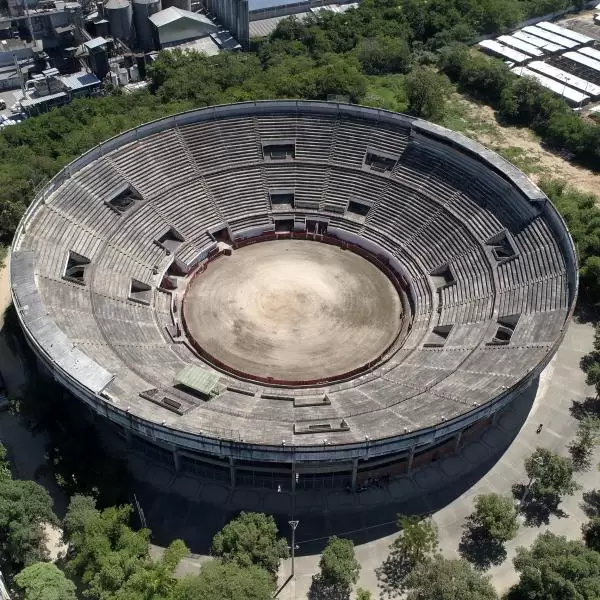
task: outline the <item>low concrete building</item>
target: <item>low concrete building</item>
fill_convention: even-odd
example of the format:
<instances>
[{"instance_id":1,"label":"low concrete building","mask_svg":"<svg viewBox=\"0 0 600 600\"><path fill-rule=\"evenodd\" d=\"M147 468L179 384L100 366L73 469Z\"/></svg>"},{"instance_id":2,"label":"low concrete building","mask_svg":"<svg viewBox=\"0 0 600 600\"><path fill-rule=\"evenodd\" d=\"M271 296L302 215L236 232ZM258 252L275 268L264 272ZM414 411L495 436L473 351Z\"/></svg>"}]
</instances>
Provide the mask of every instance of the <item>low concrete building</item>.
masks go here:
<instances>
[{"instance_id":1,"label":"low concrete building","mask_svg":"<svg viewBox=\"0 0 600 600\"><path fill-rule=\"evenodd\" d=\"M96 95L100 93L101 82L94 74L83 71L62 77L56 69L48 69L28 82L24 98L19 101L22 109L30 117L47 111L52 107L69 103L75 98Z\"/></svg>"}]
</instances>

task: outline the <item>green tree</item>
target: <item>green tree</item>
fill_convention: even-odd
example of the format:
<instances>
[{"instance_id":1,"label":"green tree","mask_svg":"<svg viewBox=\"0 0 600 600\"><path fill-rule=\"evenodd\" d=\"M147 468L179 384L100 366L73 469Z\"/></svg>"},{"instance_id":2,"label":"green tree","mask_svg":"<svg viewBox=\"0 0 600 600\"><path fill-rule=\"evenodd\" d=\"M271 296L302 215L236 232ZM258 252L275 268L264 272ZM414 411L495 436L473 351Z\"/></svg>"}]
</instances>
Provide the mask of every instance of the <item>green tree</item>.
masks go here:
<instances>
[{"instance_id":1,"label":"green tree","mask_svg":"<svg viewBox=\"0 0 600 600\"><path fill-rule=\"evenodd\" d=\"M8 457L8 452L4 445L0 444L0 481L6 480L10 480L12 478L9 460Z\"/></svg>"},{"instance_id":2,"label":"green tree","mask_svg":"<svg viewBox=\"0 0 600 600\"><path fill-rule=\"evenodd\" d=\"M596 417L587 416L579 422L576 437L569 446L569 452L570 452L574 468L579 471L588 471L591 467L591 461L594 450L600 442L600 419Z\"/></svg>"},{"instance_id":3,"label":"green tree","mask_svg":"<svg viewBox=\"0 0 600 600\"><path fill-rule=\"evenodd\" d=\"M434 559L420 563L407 577L406 584L408 589L407 600L497 600L498 597L488 578L475 571L465 560L448 560L438 555Z\"/></svg>"},{"instance_id":4,"label":"green tree","mask_svg":"<svg viewBox=\"0 0 600 600\"><path fill-rule=\"evenodd\" d=\"M274 577L277 573L280 560L288 556L288 549L286 539L278 537L278 529L272 516L268 516L262 513L241 512L239 516L231 521L219 532L214 537L212 543L212 554L221 558L226 563L233 562L242 567L248 567L255 565L262 567Z\"/></svg>"},{"instance_id":5,"label":"green tree","mask_svg":"<svg viewBox=\"0 0 600 600\"><path fill-rule=\"evenodd\" d=\"M146 560L137 568L131 574L122 587L114 594L115 600L149 600L170 599L176 588L177 582L174 572L182 558L189 554L189 550L182 540L174 540L165 550L161 558L156 561Z\"/></svg>"},{"instance_id":6,"label":"green tree","mask_svg":"<svg viewBox=\"0 0 600 600\"><path fill-rule=\"evenodd\" d=\"M358 579L360 569L360 565L355 556L354 550L354 546L351 540L340 538L333 536L329 540L322 554L319 565L320 569L320 578L321 584L344 593L349 593L352 586Z\"/></svg>"},{"instance_id":7,"label":"green tree","mask_svg":"<svg viewBox=\"0 0 600 600\"><path fill-rule=\"evenodd\" d=\"M372 600L372 595L370 591L359 587L356 591L356 600Z\"/></svg>"},{"instance_id":8,"label":"green tree","mask_svg":"<svg viewBox=\"0 0 600 600\"><path fill-rule=\"evenodd\" d=\"M199 575L186 577L177 583L171 595L171 600L270 600L275 590L274 580L269 573L260 567L253 565L244 568L234 562L223 563L219 560L213 560L204 564Z\"/></svg>"},{"instance_id":9,"label":"green tree","mask_svg":"<svg viewBox=\"0 0 600 600\"><path fill-rule=\"evenodd\" d=\"M126 587L130 578L144 568L149 559L149 530L133 531L129 526L131 506L120 506L90 513L86 519L82 529L78 526L73 530L69 540L73 553L67 562L65 568L67 575L79 579L86 588L86 596L93 599L102 600L113 597Z\"/></svg>"},{"instance_id":10,"label":"green tree","mask_svg":"<svg viewBox=\"0 0 600 600\"><path fill-rule=\"evenodd\" d=\"M76 588L74 583L66 577L64 573L52 563L37 562L25 568L15 576L14 583L20 594L21 600L76 600Z\"/></svg>"},{"instance_id":11,"label":"green tree","mask_svg":"<svg viewBox=\"0 0 600 600\"><path fill-rule=\"evenodd\" d=\"M533 482L530 493L534 499L555 507L559 504L563 495L571 495L579 488L573 478L573 464L571 459L559 455L545 448L537 448L534 452L525 462L525 467L527 475Z\"/></svg>"},{"instance_id":12,"label":"green tree","mask_svg":"<svg viewBox=\"0 0 600 600\"><path fill-rule=\"evenodd\" d=\"M1 570L6 574L21 570L25 566L47 559L45 528L45 524L58 524L58 520L52 509L52 501L47 491L40 485L33 481L14 480L5 475L0 480L0 560Z\"/></svg>"},{"instance_id":13,"label":"green tree","mask_svg":"<svg viewBox=\"0 0 600 600\"><path fill-rule=\"evenodd\" d=\"M511 589L508 596L508 600L528 600L536 598L547 600L584 599L597 598L600 588L600 553L588 548L580 541L568 540L563 536L556 536L548 531L538 536L530 549L519 547L513 561L520 578L518 583Z\"/></svg>"},{"instance_id":14,"label":"green tree","mask_svg":"<svg viewBox=\"0 0 600 600\"><path fill-rule=\"evenodd\" d=\"M84 532L86 524L92 519L99 517L99 512L96 508L96 500L92 497L77 494L71 497L64 519L62 523L63 531L63 538L67 541L73 539L77 536L81 536Z\"/></svg>"},{"instance_id":15,"label":"green tree","mask_svg":"<svg viewBox=\"0 0 600 600\"><path fill-rule=\"evenodd\" d=\"M405 86L409 112L417 116L432 120L438 119L443 115L445 103L450 91L450 87L449 82L446 76L440 74L429 68L423 67L419 67L414 69L406 78Z\"/></svg>"},{"instance_id":16,"label":"green tree","mask_svg":"<svg viewBox=\"0 0 600 600\"><path fill-rule=\"evenodd\" d=\"M587 547L597 552L600 552L600 517L596 516L586 523L582 525L582 532L584 541Z\"/></svg>"},{"instance_id":17,"label":"green tree","mask_svg":"<svg viewBox=\"0 0 600 600\"><path fill-rule=\"evenodd\" d=\"M475 509L472 514L467 517L459 546L459 554L477 568L483 570L493 565L501 564L506 558L505 542L515 537L518 530L517 512L512 499L494 493L478 495L475 500Z\"/></svg>"},{"instance_id":18,"label":"green tree","mask_svg":"<svg viewBox=\"0 0 600 600\"><path fill-rule=\"evenodd\" d=\"M379 75L389 73L406 73L410 68L410 50L407 41L404 39L378 35L378 36L362 39L358 47L358 54L359 60L364 71L371 75Z\"/></svg>"},{"instance_id":19,"label":"green tree","mask_svg":"<svg viewBox=\"0 0 600 600\"><path fill-rule=\"evenodd\" d=\"M475 509L469 518L472 524L483 529L489 536L501 542L505 542L513 539L516 535L519 527L518 522L517 513L515 509L513 500L509 497L504 496L494 493L490 493L477 496L474 503Z\"/></svg>"},{"instance_id":20,"label":"green tree","mask_svg":"<svg viewBox=\"0 0 600 600\"><path fill-rule=\"evenodd\" d=\"M391 543L391 553L395 555L400 556L413 568L418 564L426 561L432 557L437 552L438 546L438 533L437 528L431 519L421 519L414 517L399 515L397 520L397 524L401 531L400 535Z\"/></svg>"}]
</instances>

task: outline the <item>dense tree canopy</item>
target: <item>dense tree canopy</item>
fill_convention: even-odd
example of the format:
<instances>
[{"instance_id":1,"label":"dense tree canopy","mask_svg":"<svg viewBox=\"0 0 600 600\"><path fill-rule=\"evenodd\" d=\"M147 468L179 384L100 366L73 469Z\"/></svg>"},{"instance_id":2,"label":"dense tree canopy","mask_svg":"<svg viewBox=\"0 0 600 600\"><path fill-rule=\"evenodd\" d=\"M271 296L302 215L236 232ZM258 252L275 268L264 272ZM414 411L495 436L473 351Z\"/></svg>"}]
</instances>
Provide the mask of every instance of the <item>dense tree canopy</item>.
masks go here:
<instances>
[{"instance_id":1,"label":"dense tree canopy","mask_svg":"<svg viewBox=\"0 0 600 600\"><path fill-rule=\"evenodd\" d=\"M406 91L408 103L408 108L411 113L429 120L434 120L442 115L444 110L444 105L449 92L449 82L445 76L440 74L429 68L420 67L415 69L407 76L406 83Z\"/></svg>"},{"instance_id":2,"label":"dense tree canopy","mask_svg":"<svg viewBox=\"0 0 600 600\"><path fill-rule=\"evenodd\" d=\"M529 600L533 597L548 600L589 600L600 597L600 554L588 548L580 541L571 540L548 532L539 535L531 549L519 548L513 562L520 576L519 583L513 587L508 600Z\"/></svg>"},{"instance_id":3,"label":"dense tree canopy","mask_svg":"<svg viewBox=\"0 0 600 600\"><path fill-rule=\"evenodd\" d=\"M518 524L517 515L512 498L494 493L490 493L477 496L474 503L475 509L470 518L470 519L475 526L480 527L493 538L499 541L504 542L511 540L516 536L518 529Z\"/></svg>"},{"instance_id":4,"label":"dense tree canopy","mask_svg":"<svg viewBox=\"0 0 600 600\"><path fill-rule=\"evenodd\" d=\"M47 524L57 524L58 520L52 509L53 503L47 491L35 481L13 480L5 462L6 455L4 447L0 445L0 569L5 575L20 571L23 567L45 559L47 555L44 527Z\"/></svg>"},{"instance_id":5,"label":"dense tree canopy","mask_svg":"<svg viewBox=\"0 0 600 600\"><path fill-rule=\"evenodd\" d=\"M66 577L64 573L52 563L37 562L25 568L15 576L14 581L16 587L19 591L22 600L76 600L76 588L74 583Z\"/></svg>"},{"instance_id":6,"label":"dense tree canopy","mask_svg":"<svg viewBox=\"0 0 600 600\"><path fill-rule=\"evenodd\" d=\"M102 511L97 510L93 499L75 495L71 501L65 517L65 536L68 540L72 551L66 565L67 574L81 581L85 588L85 597L100 600L170 600L176 586L174 572L179 562L189 551L181 540L173 541L158 561L151 560L149 554L149 530L134 531L129 527L130 506L108 508Z\"/></svg>"},{"instance_id":7,"label":"dense tree canopy","mask_svg":"<svg viewBox=\"0 0 600 600\"><path fill-rule=\"evenodd\" d=\"M186 577L177 583L169 600L270 600L275 590L274 582L270 574L263 569L255 565L247 567L242 567L234 563L224 563L219 560L213 560L204 564L199 575Z\"/></svg>"},{"instance_id":8,"label":"dense tree canopy","mask_svg":"<svg viewBox=\"0 0 600 600\"><path fill-rule=\"evenodd\" d=\"M587 547L600 553L600 517L594 517L582 525L582 532L584 541Z\"/></svg>"},{"instance_id":9,"label":"dense tree canopy","mask_svg":"<svg viewBox=\"0 0 600 600\"><path fill-rule=\"evenodd\" d=\"M407 577L408 600L497 600L498 597L488 578L475 571L465 560L448 560L438 555L432 560L426 561L418 565Z\"/></svg>"},{"instance_id":10,"label":"dense tree canopy","mask_svg":"<svg viewBox=\"0 0 600 600\"><path fill-rule=\"evenodd\" d=\"M354 551L354 546L351 540L340 538L335 536L330 539L321 556L319 565L320 569L320 577L322 585L343 591L349 591L352 586L358 579L360 569L360 565L356 559Z\"/></svg>"},{"instance_id":11,"label":"dense tree canopy","mask_svg":"<svg viewBox=\"0 0 600 600\"><path fill-rule=\"evenodd\" d=\"M262 567L274 577L278 570L280 559L287 557L288 551L286 539L278 537L278 529L273 517L262 513L242 512L239 516L231 521L212 539L212 554L219 557L226 563L232 562L245 568L255 565Z\"/></svg>"},{"instance_id":12,"label":"dense tree canopy","mask_svg":"<svg viewBox=\"0 0 600 600\"><path fill-rule=\"evenodd\" d=\"M577 485L573 478L573 465L570 459L554 453L544 448L538 448L525 462L526 475L534 480L531 489L531 495L535 498L558 505L563 495L571 495L577 490Z\"/></svg>"},{"instance_id":13,"label":"dense tree canopy","mask_svg":"<svg viewBox=\"0 0 600 600\"><path fill-rule=\"evenodd\" d=\"M427 560L433 556L437 551L438 545L438 533L435 524L429 519L422 520L416 517L411 517L399 515L398 520L398 526L401 530L400 534L391 545L392 554L398 554L413 567L418 564Z\"/></svg>"}]
</instances>

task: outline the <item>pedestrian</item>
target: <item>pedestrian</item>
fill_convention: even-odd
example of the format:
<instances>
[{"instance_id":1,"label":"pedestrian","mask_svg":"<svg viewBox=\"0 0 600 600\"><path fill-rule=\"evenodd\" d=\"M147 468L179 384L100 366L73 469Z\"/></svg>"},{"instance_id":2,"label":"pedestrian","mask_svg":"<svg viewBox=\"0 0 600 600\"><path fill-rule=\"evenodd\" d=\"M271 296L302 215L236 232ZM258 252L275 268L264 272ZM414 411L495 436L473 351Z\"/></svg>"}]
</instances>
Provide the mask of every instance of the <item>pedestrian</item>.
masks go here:
<instances>
[{"instance_id":1,"label":"pedestrian","mask_svg":"<svg viewBox=\"0 0 600 600\"><path fill-rule=\"evenodd\" d=\"M543 428L543 424L541 423L540 423L537 428L536 430L536 434L540 434Z\"/></svg>"}]
</instances>

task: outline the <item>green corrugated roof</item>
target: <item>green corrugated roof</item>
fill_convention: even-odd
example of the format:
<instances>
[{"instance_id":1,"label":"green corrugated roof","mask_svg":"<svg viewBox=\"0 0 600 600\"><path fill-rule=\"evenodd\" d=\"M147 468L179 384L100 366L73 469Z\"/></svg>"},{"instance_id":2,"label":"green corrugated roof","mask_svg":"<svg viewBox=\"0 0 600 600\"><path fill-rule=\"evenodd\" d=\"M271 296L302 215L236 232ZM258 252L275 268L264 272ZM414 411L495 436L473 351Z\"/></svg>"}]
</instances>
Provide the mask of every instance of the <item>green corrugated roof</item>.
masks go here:
<instances>
[{"instance_id":1,"label":"green corrugated roof","mask_svg":"<svg viewBox=\"0 0 600 600\"><path fill-rule=\"evenodd\" d=\"M205 396L210 396L213 392L219 379L219 376L201 367L189 365L185 367L176 374L175 379L175 383L185 386L196 391Z\"/></svg>"}]
</instances>

